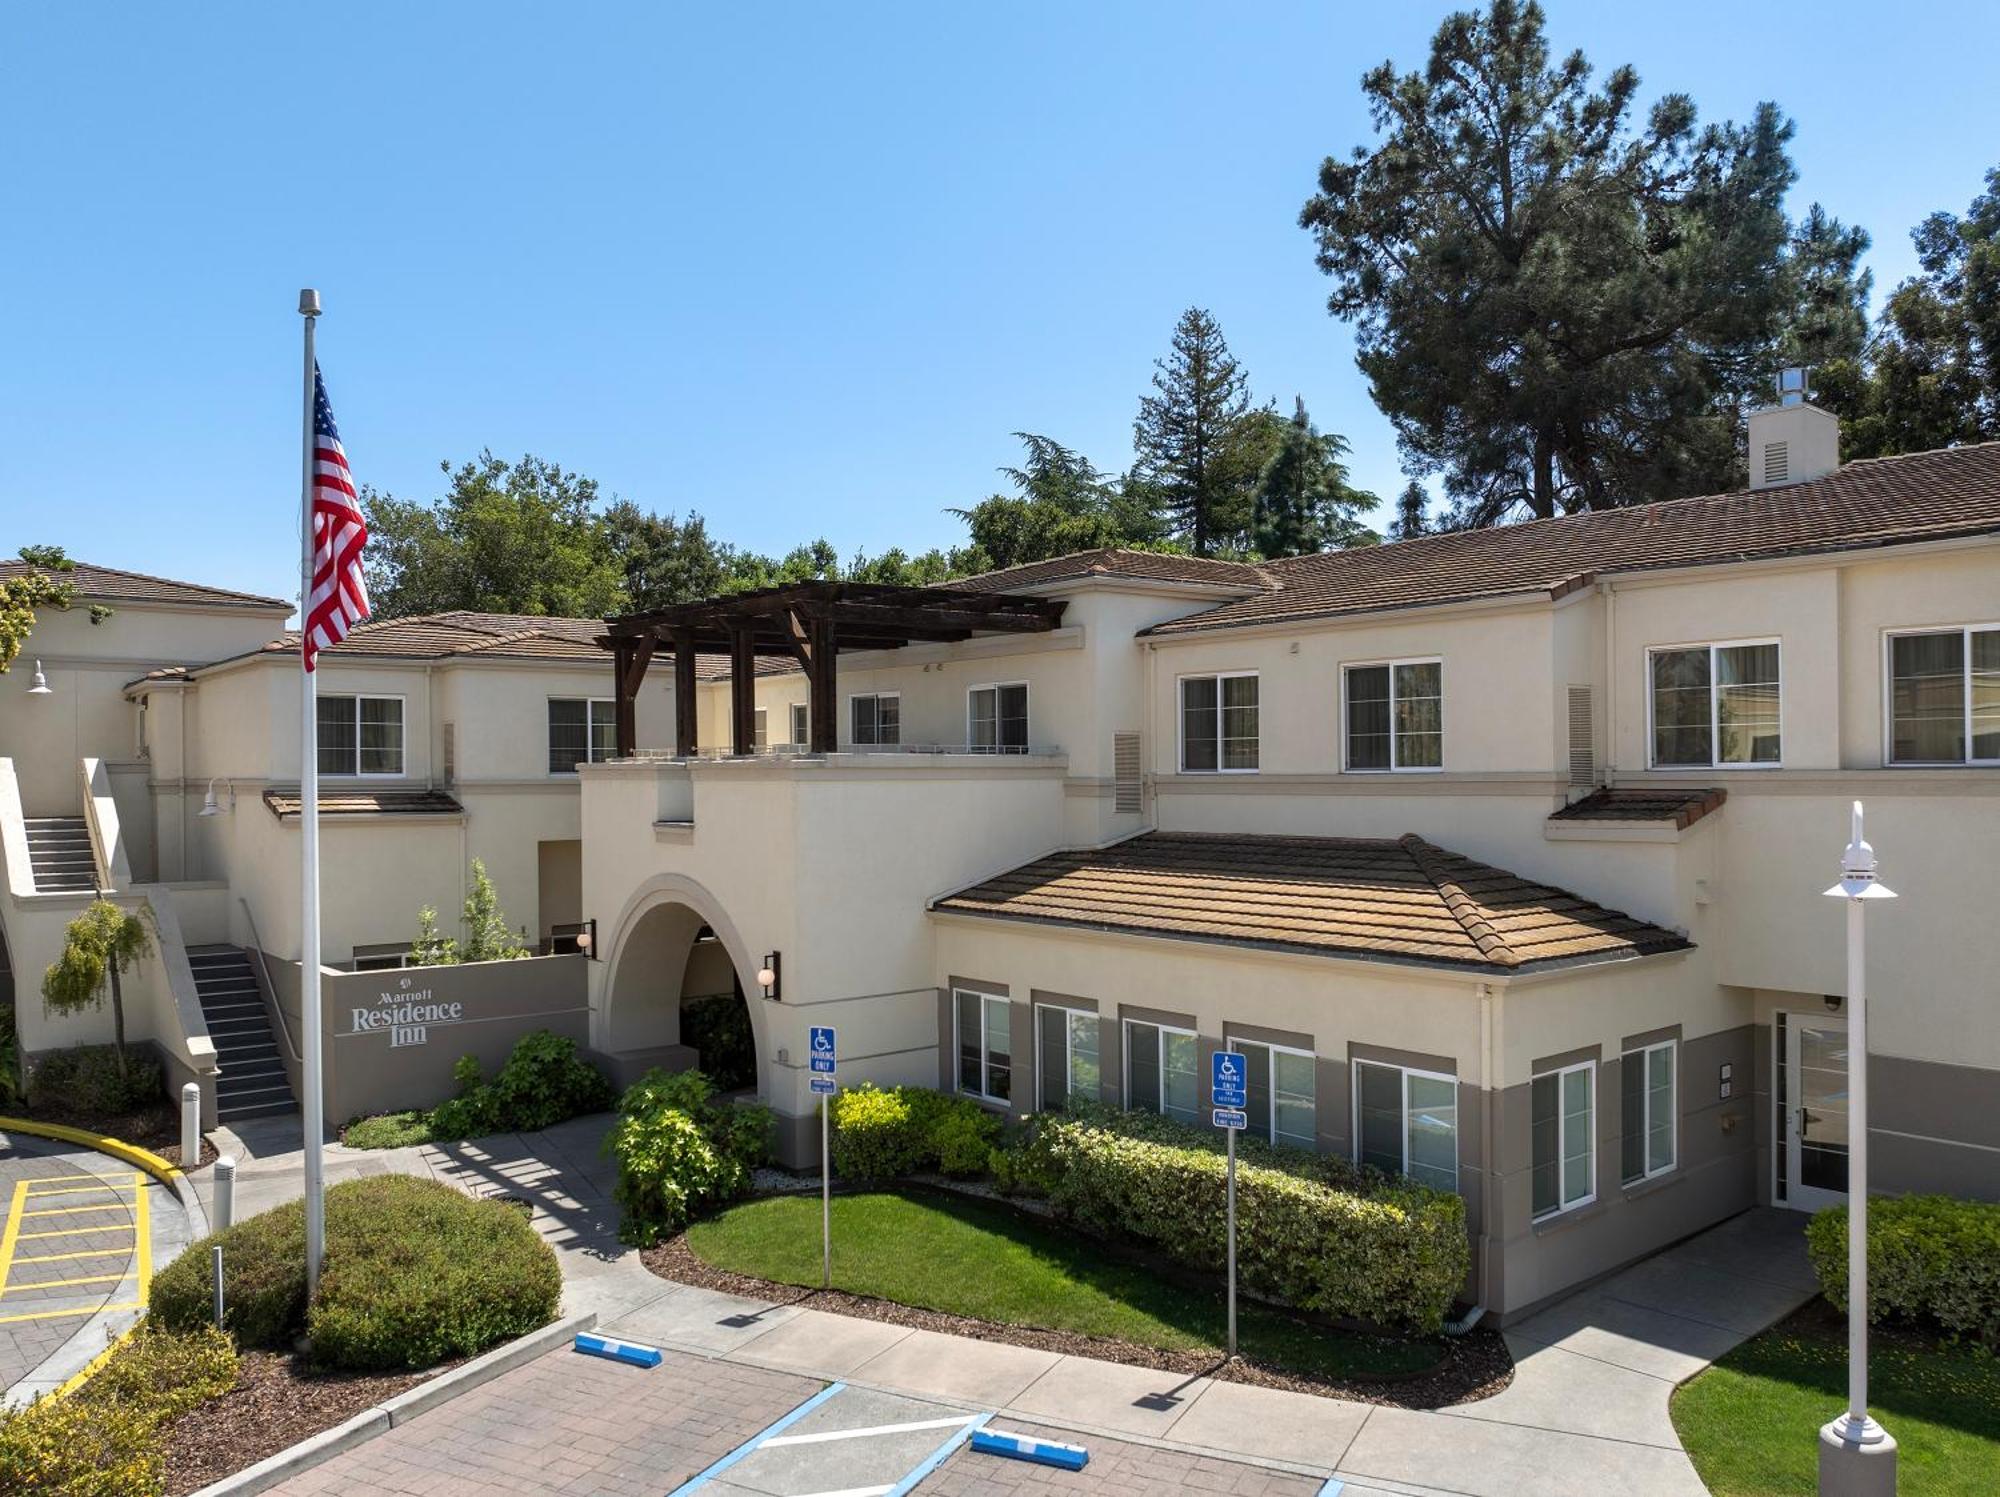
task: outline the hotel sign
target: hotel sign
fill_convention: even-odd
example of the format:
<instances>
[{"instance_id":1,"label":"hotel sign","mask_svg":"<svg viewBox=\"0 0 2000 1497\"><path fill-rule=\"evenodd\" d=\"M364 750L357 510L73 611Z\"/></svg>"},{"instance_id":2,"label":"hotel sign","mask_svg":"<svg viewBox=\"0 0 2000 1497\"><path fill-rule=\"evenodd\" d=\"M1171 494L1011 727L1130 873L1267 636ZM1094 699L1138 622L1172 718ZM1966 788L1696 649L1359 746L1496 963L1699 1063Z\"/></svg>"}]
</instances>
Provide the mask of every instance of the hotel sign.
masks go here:
<instances>
[{"instance_id":1,"label":"hotel sign","mask_svg":"<svg viewBox=\"0 0 2000 1497\"><path fill-rule=\"evenodd\" d=\"M430 988L412 990L412 977L400 978L398 990L382 992L374 1004L351 1007L352 1033L369 1034L387 1030L391 1048L426 1044L430 1026L463 1022L463 1004L455 1001L436 1001Z\"/></svg>"}]
</instances>

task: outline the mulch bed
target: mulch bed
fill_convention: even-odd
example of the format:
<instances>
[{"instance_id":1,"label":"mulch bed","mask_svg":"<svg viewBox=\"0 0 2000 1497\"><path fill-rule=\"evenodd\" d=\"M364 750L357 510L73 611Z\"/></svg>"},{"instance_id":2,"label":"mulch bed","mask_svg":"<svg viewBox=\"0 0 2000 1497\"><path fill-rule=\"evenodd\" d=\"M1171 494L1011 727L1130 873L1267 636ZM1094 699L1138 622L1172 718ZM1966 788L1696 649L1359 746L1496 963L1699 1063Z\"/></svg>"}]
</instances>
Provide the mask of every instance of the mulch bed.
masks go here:
<instances>
[{"instance_id":1,"label":"mulch bed","mask_svg":"<svg viewBox=\"0 0 2000 1497\"><path fill-rule=\"evenodd\" d=\"M163 1429L160 1437L166 1451L166 1497L182 1497L327 1429L457 1364L452 1363L414 1373L378 1374L306 1371L295 1355L255 1351L241 1354L237 1384L228 1392L189 1411Z\"/></svg>"},{"instance_id":2,"label":"mulch bed","mask_svg":"<svg viewBox=\"0 0 2000 1497\"><path fill-rule=\"evenodd\" d=\"M1433 1409L1490 1397L1511 1383L1514 1363L1499 1332L1476 1328L1465 1336L1445 1341L1442 1361L1427 1372L1396 1377L1321 1378L1284 1370L1241 1358L1222 1364L1213 1352L1174 1352L1109 1338L983 1321L836 1290L807 1289L716 1269L699 1259L682 1234L639 1254L644 1267L663 1279L778 1304L795 1304L844 1315L946 1334L1098 1359L1187 1376L1197 1376L1409 1409Z\"/></svg>"},{"instance_id":3,"label":"mulch bed","mask_svg":"<svg viewBox=\"0 0 2000 1497\"><path fill-rule=\"evenodd\" d=\"M178 1108L164 1101L138 1109L109 1115L86 1114L69 1109L45 1105L18 1109L18 1116L81 1129L149 1150L182 1169L190 1168L180 1161ZM201 1140L201 1157L196 1168L213 1162L219 1154L215 1146L205 1135Z\"/></svg>"}]
</instances>

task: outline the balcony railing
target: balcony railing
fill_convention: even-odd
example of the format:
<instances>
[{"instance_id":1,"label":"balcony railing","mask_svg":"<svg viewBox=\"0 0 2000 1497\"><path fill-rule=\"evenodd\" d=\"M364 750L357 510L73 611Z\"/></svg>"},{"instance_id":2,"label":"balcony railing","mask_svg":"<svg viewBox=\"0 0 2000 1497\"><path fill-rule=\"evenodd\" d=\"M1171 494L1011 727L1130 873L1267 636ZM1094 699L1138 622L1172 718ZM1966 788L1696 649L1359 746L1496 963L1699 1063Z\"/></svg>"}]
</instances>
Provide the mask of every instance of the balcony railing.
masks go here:
<instances>
[{"instance_id":1,"label":"balcony railing","mask_svg":"<svg viewBox=\"0 0 2000 1497\"><path fill-rule=\"evenodd\" d=\"M892 744L843 744L838 751L838 756L933 756L1024 757L1048 756L1063 753L1059 746L1051 745L1008 746L1002 747L960 744L919 743ZM738 755L731 748L722 746L698 746L691 758L696 760L763 759L820 759L828 756L816 753L804 744L773 744L757 747L749 755ZM639 761L678 761L684 757L668 750L642 748L631 757Z\"/></svg>"}]
</instances>

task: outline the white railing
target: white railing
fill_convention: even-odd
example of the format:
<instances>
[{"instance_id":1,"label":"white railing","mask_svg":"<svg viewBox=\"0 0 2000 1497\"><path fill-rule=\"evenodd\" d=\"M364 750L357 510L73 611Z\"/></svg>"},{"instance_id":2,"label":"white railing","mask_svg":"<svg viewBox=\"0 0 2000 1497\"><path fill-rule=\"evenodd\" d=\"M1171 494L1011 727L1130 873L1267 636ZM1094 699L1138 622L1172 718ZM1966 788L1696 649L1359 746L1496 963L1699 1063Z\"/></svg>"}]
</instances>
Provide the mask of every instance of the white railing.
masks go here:
<instances>
[{"instance_id":1,"label":"white railing","mask_svg":"<svg viewBox=\"0 0 2000 1497\"><path fill-rule=\"evenodd\" d=\"M95 863L95 883L100 890L122 890L130 887L132 882L115 801L111 790L109 775L101 759L86 757L78 761L81 799Z\"/></svg>"},{"instance_id":2,"label":"white railing","mask_svg":"<svg viewBox=\"0 0 2000 1497\"><path fill-rule=\"evenodd\" d=\"M1059 745L995 746L934 743L900 743L896 744L843 744L835 753L839 756L958 756L1018 758L1055 756L1063 752ZM830 757L805 745L781 744L757 747L742 756L725 746L698 746L690 756L665 749L639 749L623 762L676 762L742 759L819 759Z\"/></svg>"}]
</instances>

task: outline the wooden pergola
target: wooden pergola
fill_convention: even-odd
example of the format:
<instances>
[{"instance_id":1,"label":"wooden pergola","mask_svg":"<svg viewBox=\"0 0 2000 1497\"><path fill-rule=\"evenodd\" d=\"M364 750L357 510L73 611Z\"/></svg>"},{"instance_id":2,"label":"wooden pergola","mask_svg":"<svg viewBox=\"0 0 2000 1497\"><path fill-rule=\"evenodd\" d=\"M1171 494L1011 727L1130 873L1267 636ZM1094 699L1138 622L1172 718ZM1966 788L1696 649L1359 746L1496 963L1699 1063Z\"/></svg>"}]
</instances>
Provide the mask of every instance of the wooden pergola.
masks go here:
<instances>
[{"instance_id":1,"label":"wooden pergola","mask_svg":"<svg viewBox=\"0 0 2000 1497\"><path fill-rule=\"evenodd\" d=\"M1045 598L934 587L810 581L698 601L608 620L606 633L596 641L614 655L617 749L620 758L637 753L635 701L651 662L662 649L672 653L675 673L675 754L686 758L697 752L696 699L698 654L724 654L730 663L732 753L741 756L755 751L755 676L758 657L780 657L797 662L809 680L809 750L824 754L838 751L837 658L841 651L880 651L919 642L953 642L981 633L1045 633L1058 627L1066 603Z\"/></svg>"}]
</instances>

